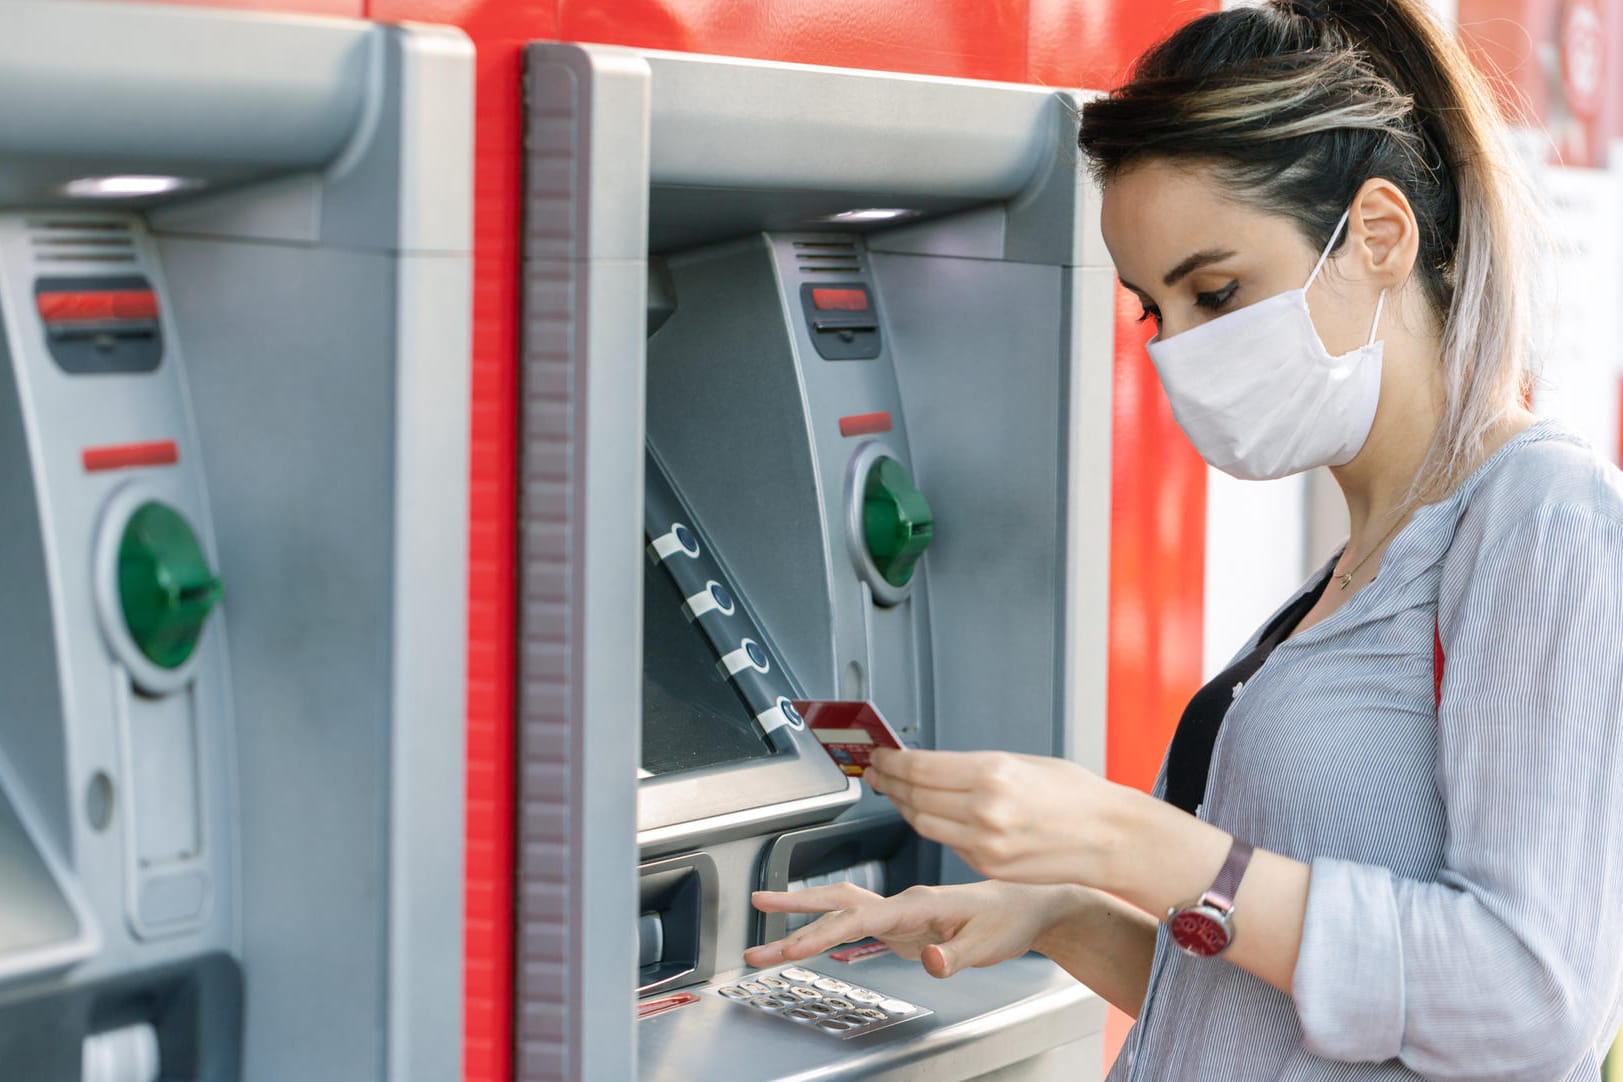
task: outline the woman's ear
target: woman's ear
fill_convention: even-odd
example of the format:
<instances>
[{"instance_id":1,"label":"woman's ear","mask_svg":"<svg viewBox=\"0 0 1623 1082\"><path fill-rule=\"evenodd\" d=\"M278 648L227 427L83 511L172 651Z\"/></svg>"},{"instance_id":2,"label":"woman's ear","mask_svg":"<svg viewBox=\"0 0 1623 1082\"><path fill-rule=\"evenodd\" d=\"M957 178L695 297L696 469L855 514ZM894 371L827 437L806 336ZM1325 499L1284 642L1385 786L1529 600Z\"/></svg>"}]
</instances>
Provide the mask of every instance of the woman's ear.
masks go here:
<instances>
[{"instance_id":1,"label":"woman's ear","mask_svg":"<svg viewBox=\"0 0 1623 1082\"><path fill-rule=\"evenodd\" d=\"M1349 247L1346 252L1353 257L1351 266L1344 265L1342 273L1352 276L1356 267L1383 288L1396 288L1408 277L1418 257L1419 229L1413 209L1400 189L1389 181L1378 177L1364 182L1354 199L1349 219Z\"/></svg>"}]
</instances>

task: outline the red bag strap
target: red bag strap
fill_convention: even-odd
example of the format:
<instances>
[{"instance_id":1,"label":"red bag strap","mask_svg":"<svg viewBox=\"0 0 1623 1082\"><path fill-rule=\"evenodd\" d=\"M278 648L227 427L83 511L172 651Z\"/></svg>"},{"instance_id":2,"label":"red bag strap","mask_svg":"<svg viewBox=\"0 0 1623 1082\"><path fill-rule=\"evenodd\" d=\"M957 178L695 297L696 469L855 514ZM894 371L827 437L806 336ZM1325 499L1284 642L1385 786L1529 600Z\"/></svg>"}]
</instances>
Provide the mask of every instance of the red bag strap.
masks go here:
<instances>
[{"instance_id":1,"label":"red bag strap","mask_svg":"<svg viewBox=\"0 0 1623 1082\"><path fill-rule=\"evenodd\" d=\"M1440 622L1434 622L1434 665L1435 705L1440 710L1441 695L1445 661L1444 651L1440 635Z\"/></svg>"}]
</instances>

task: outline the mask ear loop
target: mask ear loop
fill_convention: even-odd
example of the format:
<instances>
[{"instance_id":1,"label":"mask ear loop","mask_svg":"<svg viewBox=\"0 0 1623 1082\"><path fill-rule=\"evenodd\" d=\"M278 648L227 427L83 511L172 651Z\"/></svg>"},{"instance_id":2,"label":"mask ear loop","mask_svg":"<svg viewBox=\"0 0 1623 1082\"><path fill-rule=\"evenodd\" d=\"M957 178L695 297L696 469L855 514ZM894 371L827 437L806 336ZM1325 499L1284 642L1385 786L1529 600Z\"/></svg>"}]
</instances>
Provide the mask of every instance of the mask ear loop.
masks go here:
<instances>
[{"instance_id":1,"label":"mask ear loop","mask_svg":"<svg viewBox=\"0 0 1623 1082\"><path fill-rule=\"evenodd\" d=\"M1380 323L1386 290L1384 288L1378 296L1377 305L1371 327L1368 340L1365 348L1374 345L1376 341L1376 336Z\"/></svg>"},{"instance_id":2,"label":"mask ear loop","mask_svg":"<svg viewBox=\"0 0 1623 1082\"><path fill-rule=\"evenodd\" d=\"M1322 252L1304 288L1304 292L1313 284L1333 249L1342 229L1349 221L1351 208L1349 207L1341 216L1325 248ZM1386 290L1383 289L1378 297L1377 305L1365 349L1375 343L1383 309Z\"/></svg>"},{"instance_id":3,"label":"mask ear loop","mask_svg":"<svg viewBox=\"0 0 1623 1082\"><path fill-rule=\"evenodd\" d=\"M1350 214L1350 206L1339 219L1329 241L1320 256L1305 286L1303 287L1304 291L1313 284L1332 251L1344 225L1348 222Z\"/></svg>"}]
</instances>

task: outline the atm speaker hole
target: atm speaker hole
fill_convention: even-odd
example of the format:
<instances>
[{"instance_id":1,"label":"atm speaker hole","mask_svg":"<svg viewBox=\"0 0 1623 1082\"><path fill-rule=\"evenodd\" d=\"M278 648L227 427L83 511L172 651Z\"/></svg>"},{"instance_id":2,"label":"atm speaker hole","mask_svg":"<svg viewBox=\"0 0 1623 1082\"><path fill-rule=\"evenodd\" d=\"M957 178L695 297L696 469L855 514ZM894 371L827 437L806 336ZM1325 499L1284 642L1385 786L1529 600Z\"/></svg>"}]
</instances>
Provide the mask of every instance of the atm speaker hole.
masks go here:
<instances>
[{"instance_id":1,"label":"atm speaker hole","mask_svg":"<svg viewBox=\"0 0 1623 1082\"><path fill-rule=\"evenodd\" d=\"M842 683L842 698L849 701L867 700L868 696L865 670L859 662L852 661L845 667Z\"/></svg>"},{"instance_id":2,"label":"atm speaker hole","mask_svg":"<svg viewBox=\"0 0 1623 1082\"><path fill-rule=\"evenodd\" d=\"M86 812L89 823L98 832L106 830L112 819L114 808L114 788L111 778L104 772L97 771L89 781L86 792Z\"/></svg>"}]
</instances>

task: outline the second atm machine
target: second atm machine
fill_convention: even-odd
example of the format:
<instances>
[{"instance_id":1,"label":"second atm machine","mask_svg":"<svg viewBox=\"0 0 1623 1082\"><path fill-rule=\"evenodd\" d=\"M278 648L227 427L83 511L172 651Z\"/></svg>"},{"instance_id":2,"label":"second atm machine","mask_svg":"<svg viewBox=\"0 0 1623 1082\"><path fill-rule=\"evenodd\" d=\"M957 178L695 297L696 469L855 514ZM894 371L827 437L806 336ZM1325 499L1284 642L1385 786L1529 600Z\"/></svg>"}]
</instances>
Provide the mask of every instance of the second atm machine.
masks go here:
<instances>
[{"instance_id":1,"label":"second atm machine","mask_svg":"<svg viewBox=\"0 0 1623 1082\"><path fill-rule=\"evenodd\" d=\"M536 45L529 50L522 435L518 1055L522 1079L1087 1079L1100 1073L1103 1002L1037 955L938 982L895 956L805 964L933 1012L852 1041L727 1001L716 989L743 975L741 951L786 929L751 910L750 891L849 879L882 893L973 876L953 854L917 840L887 802L844 778L785 703L798 698L872 699L914 746L1059 754L1102 767L1113 279L1074 149L1074 97L1036 88L571 45ZM638 1021L633 1007L684 992L670 1009Z\"/></svg>"},{"instance_id":2,"label":"second atm machine","mask_svg":"<svg viewBox=\"0 0 1623 1082\"><path fill-rule=\"evenodd\" d=\"M458 30L123 3L0 3L0 758L0 1079L16 1082L443 1082L462 1072L462 864L474 49Z\"/></svg>"}]
</instances>

